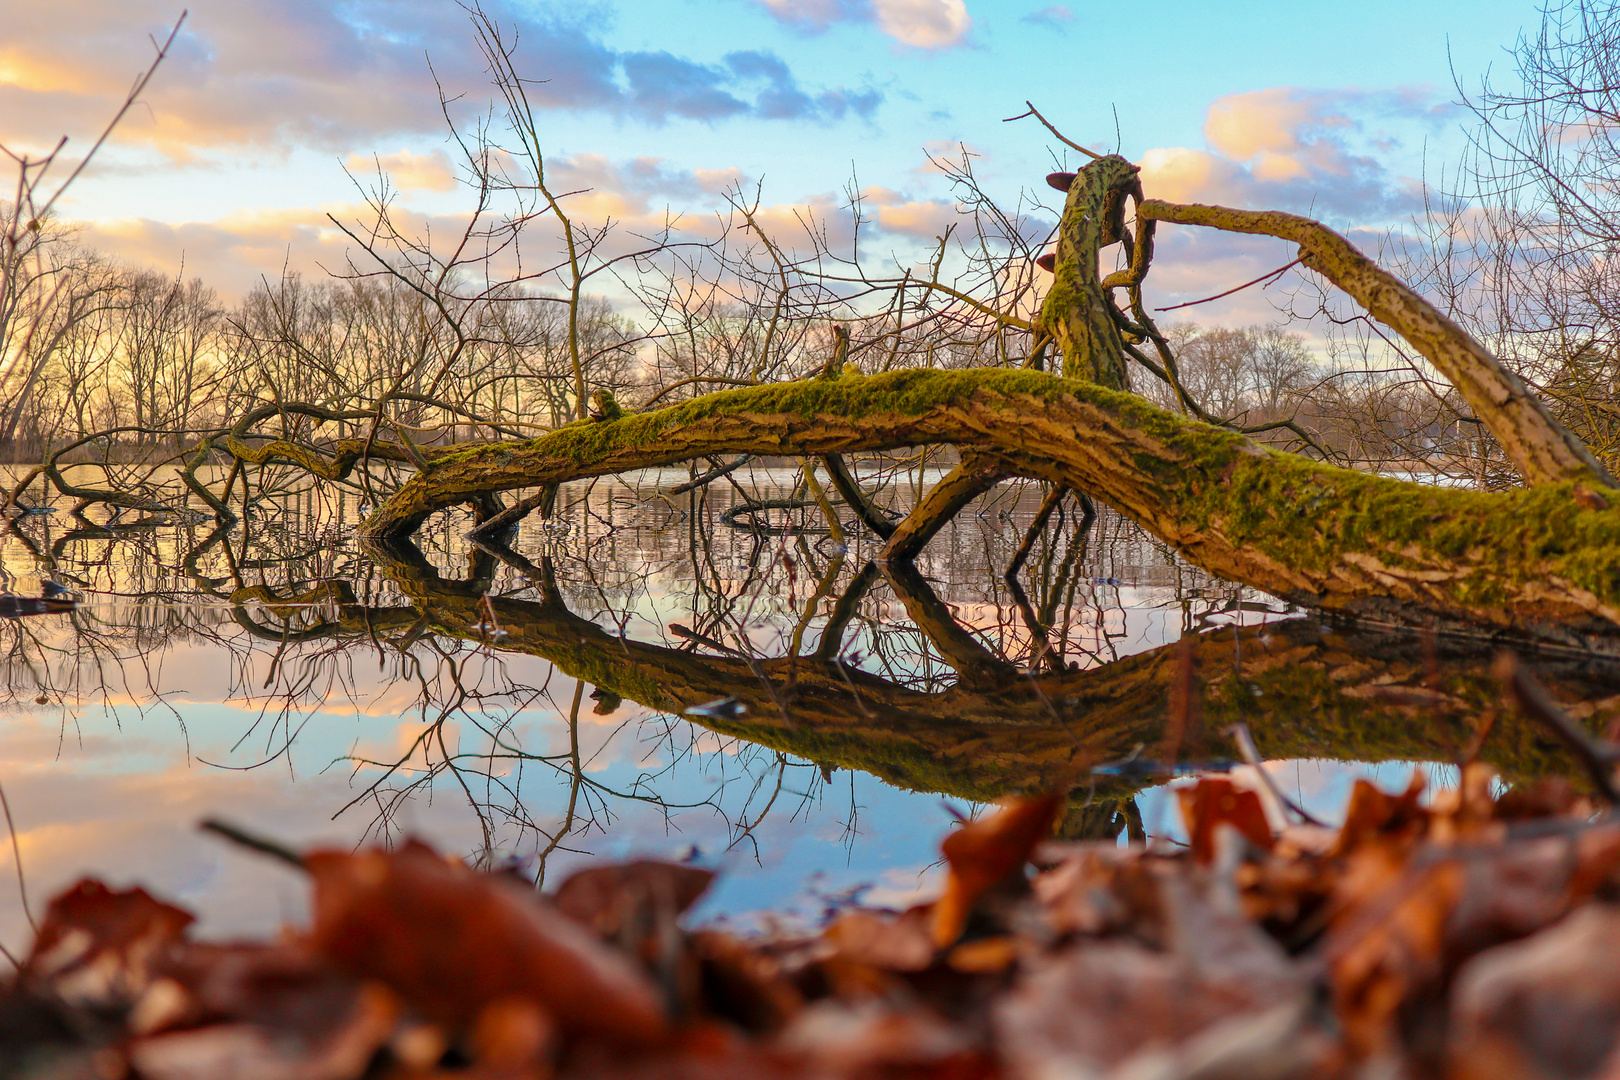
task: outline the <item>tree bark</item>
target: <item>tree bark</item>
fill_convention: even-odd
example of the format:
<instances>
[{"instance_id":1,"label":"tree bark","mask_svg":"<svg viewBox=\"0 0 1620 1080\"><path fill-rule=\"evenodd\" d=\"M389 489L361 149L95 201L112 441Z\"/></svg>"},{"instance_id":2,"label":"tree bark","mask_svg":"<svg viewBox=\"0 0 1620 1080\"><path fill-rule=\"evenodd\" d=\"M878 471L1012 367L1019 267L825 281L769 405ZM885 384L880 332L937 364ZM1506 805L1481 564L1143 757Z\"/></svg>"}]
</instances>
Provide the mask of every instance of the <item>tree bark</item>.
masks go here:
<instances>
[{"instance_id":1,"label":"tree bark","mask_svg":"<svg viewBox=\"0 0 1620 1080\"><path fill-rule=\"evenodd\" d=\"M1139 168L1120 157L1112 154L1092 162L1077 174L1068 191L1060 224L1052 284L1042 305L1039 327L1054 338L1062 355L1062 374L1069 378L1083 378L1114 389L1128 389L1125 347L1111 303L1097 273L1100 250L1124 238L1124 202L1130 194L1140 199Z\"/></svg>"}]
</instances>

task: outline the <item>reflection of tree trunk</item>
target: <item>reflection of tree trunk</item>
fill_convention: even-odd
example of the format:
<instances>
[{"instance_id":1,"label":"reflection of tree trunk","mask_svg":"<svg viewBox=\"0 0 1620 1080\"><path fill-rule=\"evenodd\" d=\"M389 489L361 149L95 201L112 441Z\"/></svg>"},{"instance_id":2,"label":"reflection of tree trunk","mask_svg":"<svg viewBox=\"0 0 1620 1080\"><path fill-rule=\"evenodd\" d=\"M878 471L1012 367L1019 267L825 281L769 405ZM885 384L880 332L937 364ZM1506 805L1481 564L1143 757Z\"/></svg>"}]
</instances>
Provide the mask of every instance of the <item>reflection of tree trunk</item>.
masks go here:
<instances>
[{"instance_id":1,"label":"reflection of tree trunk","mask_svg":"<svg viewBox=\"0 0 1620 1080\"><path fill-rule=\"evenodd\" d=\"M849 470L841 455L832 454L824 458L832 484L843 500L857 515L865 526L880 538L887 540L895 532L895 525L885 518L882 510L873 503Z\"/></svg>"},{"instance_id":2,"label":"reflection of tree trunk","mask_svg":"<svg viewBox=\"0 0 1620 1080\"><path fill-rule=\"evenodd\" d=\"M973 633L959 623L917 570L909 562L890 562L884 567L885 575L912 621L957 673L963 684L982 689L1006 684L1018 678L1017 668L994 655Z\"/></svg>"},{"instance_id":3,"label":"reflection of tree trunk","mask_svg":"<svg viewBox=\"0 0 1620 1080\"><path fill-rule=\"evenodd\" d=\"M890 562L912 560L933 536L974 499L988 491L1009 474L1007 468L993 457L968 452L963 454L961 461L934 486L888 536L883 553Z\"/></svg>"},{"instance_id":4,"label":"reflection of tree trunk","mask_svg":"<svg viewBox=\"0 0 1620 1080\"><path fill-rule=\"evenodd\" d=\"M1109 803L1163 776L1098 774L1091 785L1084 769L1163 742L1178 670L1178 644L1141 653L1092 670L1014 677L984 690L966 681L942 693L926 694L816 656L757 660L702 654L624 639L568 612L557 599L546 603L490 598L503 631L502 649L548 658L563 673L653 709L676 714L689 705L734 695L749 707L736 719L703 718L704 727L828 765L863 770L898 786L984 800L1076 782L1071 826L1119 830ZM1438 641L1432 665L1414 636L1371 630L1337 631L1314 619L1295 619L1240 631L1224 628L1195 638L1193 662L1200 676L1203 724L1215 746L1229 725L1246 722L1266 756L1367 760L1453 760L1474 735L1476 719L1501 703L1487 656ZM392 633L425 617L439 634L477 641L480 585L443 581L414 547L370 545L370 553L414 607L399 609L344 609L343 624L349 634ZM1515 722L1503 722L1483 751L1510 779L1568 771L1556 744ZM1548 660L1537 671L1587 721L1620 703L1600 700L1595 688L1618 673L1588 661Z\"/></svg>"}]
</instances>

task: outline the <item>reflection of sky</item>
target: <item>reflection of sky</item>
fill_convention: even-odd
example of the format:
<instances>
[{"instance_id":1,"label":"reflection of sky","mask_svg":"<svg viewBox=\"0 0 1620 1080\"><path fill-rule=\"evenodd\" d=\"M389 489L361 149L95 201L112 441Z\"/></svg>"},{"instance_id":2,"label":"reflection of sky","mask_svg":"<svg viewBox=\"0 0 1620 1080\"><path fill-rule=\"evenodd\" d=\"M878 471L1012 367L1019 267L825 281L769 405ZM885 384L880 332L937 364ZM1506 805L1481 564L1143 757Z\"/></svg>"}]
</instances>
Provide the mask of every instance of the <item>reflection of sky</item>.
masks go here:
<instances>
[{"instance_id":1,"label":"reflection of sky","mask_svg":"<svg viewBox=\"0 0 1620 1080\"><path fill-rule=\"evenodd\" d=\"M1424 773L1424 803L1431 801L1436 791L1457 787L1460 777L1457 767L1444 763L1391 761L1374 763L1312 759L1266 761L1265 766L1278 790L1325 825L1331 827L1342 825L1354 783L1364 778L1386 792L1397 793L1407 790L1415 771ZM1143 790L1137 797L1144 827L1150 835L1164 837L1176 843L1186 843L1187 835L1176 804L1175 789L1196 783L1191 778ZM1239 766L1230 771L1235 786L1258 791L1274 826L1284 825L1280 811L1250 767Z\"/></svg>"},{"instance_id":2,"label":"reflection of sky","mask_svg":"<svg viewBox=\"0 0 1620 1080\"><path fill-rule=\"evenodd\" d=\"M301 916L305 899L297 875L195 830L197 821L216 816L291 845L353 845L375 834L380 820L460 855L483 849L483 830L468 798L487 803L494 852L531 860L541 842L525 821L551 831L564 819L569 799L569 711L576 685L539 657L493 653L430 635L405 658L394 647L252 638L231 620L231 605L200 594L179 563L202 531L157 530L122 539L83 537L63 549L55 572L84 586L83 636L62 616L4 625L7 688L0 772L18 827L34 907L84 873L149 888L199 910L207 933L260 933ZM767 909L813 919L824 903L863 885L867 902L902 905L935 885L937 843L951 823L938 795L901 791L867 774L835 771L827 782L817 767L657 716L630 701L603 717L584 698L577 731L590 820L564 839L547 864L548 881L594 857L693 857L724 872L701 914L740 920ZM605 482L553 524L525 523L518 550L556 554L560 586L573 611L641 640L675 644L670 622L698 625L715 601L695 585L688 526L634 488ZM1179 635L1189 616L1238 594L1169 559L1160 548L1106 516L1107 542L1088 547L1069 603L1071 656L1107 658L1151 648ZM1028 640L992 567L1006 564L1041 493L1007 486L938 536L918 564L943 599L992 646ZM825 544L718 529L700 569L720 585L731 618L763 653L779 655L830 557ZM938 688L950 672L907 624L903 606L880 586L845 640L845 654L892 678ZM404 603L346 542L284 530L260 532L263 544L300 553L252 575L289 595L337 572L374 606ZM453 691L450 672L478 699L443 725L444 742L468 771L407 792L422 773L422 753L405 756ZM40 557L10 535L0 537L0 563L18 592L37 590ZM8 852L0 853L0 939L16 944L25 932ZM453 579L464 574L466 549L452 521L429 531L428 555ZM68 522L25 521L38 551L48 551ZM523 577L503 569L491 591L533 597ZM196 569L225 581L231 570L216 547ZM870 554L868 540L856 540L841 582ZM555 761L477 759L500 748ZM824 603L804 639L813 648L829 605ZM718 493L704 511L710 523L729 502ZM392 775L355 761L404 762ZM791 474L762 473L746 482L780 483ZM739 601L751 563L761 569Z\"/></svg>"},{"instance_id":3,"label":"reflection of sky","mask_svg":"<svg viewBox=\"0 0 1620 1080\"><path fill-rule=\"evenodd\" d=\"M339 760L357 745L392 754L422 727L417 721L324 710L303 727L288 756L244 771L210 766L258 759L263 746L231 751L241 735L244 714L227 706L177 701L175 714L84 716L65 737L58 724L33 715L9 721L0 768L18 823L28 881L36 903L87 872L119 884L137 883L200 910L210 933L262 932L301 914L304 896L296 875L197 832L194 823L214 815L294 845L356 843L376 816L365 802L333 821L333 812L359 794L379 770L352 771ZM607 857L691 857L723 871L722 882L705 904L705 913L736 915L767 907L813 913L815 896L879 881L896 894L895 862L915 863L920 874L950 820L936 796L899 791L865 774L837 772L828 786L812 768L792 768L772 813L739 845L726 814L759 814L760 799L719 798L725 813L706 807L665 812L656 806L620 800L611 804L611 819L564 841L565 846ZM656 793L671 805L702 803L724 787L774 781L774 770L735 760L762 752L707 736L709 750L658 776ZM441 777L430 796L404 801L394 818L398 828L456 852L479 848L479 825L451 782ZM591 781L626 791L661 754L637 743L637 732L584 723L580 733ZM521 779L505 776L534 818L550 828L563 816L568 790L555 773L531 767ZM559 720L532 709L514 733L525 745L552 751L567 741ZM22 932L22 913L8 898L0 904L0 934L14 943ZM552 880L588 856L563 850L547 868ZM533 837L511 854L533 854Z\"/></svg>"}]
</instances>

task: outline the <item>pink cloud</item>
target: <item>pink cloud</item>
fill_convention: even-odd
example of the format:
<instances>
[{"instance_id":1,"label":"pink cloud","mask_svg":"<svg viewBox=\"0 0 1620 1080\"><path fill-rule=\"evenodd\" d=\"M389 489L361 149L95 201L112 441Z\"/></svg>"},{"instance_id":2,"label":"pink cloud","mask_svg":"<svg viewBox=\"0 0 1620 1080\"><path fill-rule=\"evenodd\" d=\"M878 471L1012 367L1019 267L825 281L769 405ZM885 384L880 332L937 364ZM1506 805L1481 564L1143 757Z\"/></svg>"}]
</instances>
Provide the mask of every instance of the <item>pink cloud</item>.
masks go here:
<instances>
[{"instance_id":1,"label":"pink cloud","mask_svg":"<svg viewBox=\"0 0 1620 1080\"><path fill-rule=\"evenodd\" d=\"M843 22L875 24L879 30L903 46L931 50L948 49L966 44L974 23L963 0L754 0L779 21L812 33L824 32L832 23Z\"/></svg>"}]
</instances>

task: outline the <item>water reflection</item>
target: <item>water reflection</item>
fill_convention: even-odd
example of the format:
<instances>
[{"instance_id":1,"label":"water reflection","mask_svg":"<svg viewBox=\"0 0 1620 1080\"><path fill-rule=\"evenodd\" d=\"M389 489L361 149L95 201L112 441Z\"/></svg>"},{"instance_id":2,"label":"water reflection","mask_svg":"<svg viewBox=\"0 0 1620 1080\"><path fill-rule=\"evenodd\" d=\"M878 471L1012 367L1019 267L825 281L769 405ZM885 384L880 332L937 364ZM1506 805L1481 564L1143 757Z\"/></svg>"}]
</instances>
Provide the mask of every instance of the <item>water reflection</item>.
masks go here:
<instances>
[{"instance_id":1,"label":"water reflection","mask_svg":"<svg viewBox=\"0 0 1620 1080\"><path fill-rule=\"evenodd\" d=\"M71 615L0 623L6 718L0 773L20 822L30 883L40 895L89 870L151 883L203 910L215 929L254 929L300 909L297 881L191 833L195 820L214 813L292 842L350 842L416 831L477 861L517 860L542 877L594 854L688 855L729 869L710 914L814 905L860 883L896 901L922 886L936 837L948 824L940 795L963 808L1012 793L1066 786L1065 835L1106 838L1170 830L1156 792L1175 766L1233 756L1226 728L1246 722L1265 758L1417 762L1456 761L1499 705L1480 643L1301 618L1264 597L1205 577L1106 510L1086 532L1070 503L1036 539L1016 584L1003 576L1044 496L1038 487L1003 486L940 534L911 571L880 567L853 527L846 548L809 510L774 510L723 520L742 496L785 501L793 477L763 470L677 501L660 496L677 478L652 475L567 489L552 519L530 521L505 547L478 547L445 528L416 546L362 546L349 537L355 507L292 489L234 531L210 531L205 523L32 517L13 522L0 547L8 587L31 593L43 577L77 588L85 603ZM1544 655L1536 670L1582 719L1602 724L1615 709L1620 674L1610 663ZM1543 734L1502 715L1483 745L1509 782L1568 768ZM732 696L737 715L683 719L686 707ZM0 933L16 938L21 912L0 902ZM1336 782L1313 765L1325 798Z\"/></svg>"}]
</instances>

